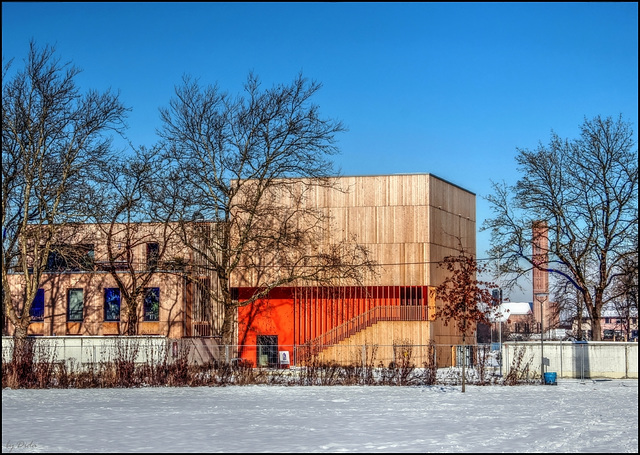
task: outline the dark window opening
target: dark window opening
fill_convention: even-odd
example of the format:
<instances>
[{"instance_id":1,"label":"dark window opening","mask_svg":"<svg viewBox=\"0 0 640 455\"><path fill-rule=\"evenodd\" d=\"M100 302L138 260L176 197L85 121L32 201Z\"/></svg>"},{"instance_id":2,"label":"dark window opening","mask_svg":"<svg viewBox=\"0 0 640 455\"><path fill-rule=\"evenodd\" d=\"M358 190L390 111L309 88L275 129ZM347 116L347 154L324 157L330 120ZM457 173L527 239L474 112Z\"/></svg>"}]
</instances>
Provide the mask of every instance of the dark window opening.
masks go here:
<instances>
[{"instance_id":1,"label":"dark window opening","mask_svg":"<svg viewBox=\"0 0 640 455\"><path fill-rule=\"evenodd\" d=\"M104 297L104 321L120 321L120 308L121 304L120 289L118 288L105 288Z\"/></svg>"},{"instance_id":2,"label":"dark window opening","mask_svg":"<svg viewBox=\"0 0 640 455\"><path fill-rule=\"evenodd\" d=\"M94 246L91 244L79 244L75 245L54 245L48 255L46 269L47 272L82 271L90 271L94 270Z\"/></svg>"},{"instance_id":3,"label":"dark window opening","mask_svg":"<svg viewBox=\"0 0 640 455\"><path fill-rule=\"evenodd\" d=\"M159 321L159 290L158 286L153 288L145 288L144 309L143 321Z\"/></svg>"},{"instance_id":4,"label":"dark window opening","mask_svg":"<svg viewBox=\"0 0 640 455\"><path fill-rule=\"evenodd\" d=\"M278 363L278 335L259 335L257 338L257 355L256 364L260 367L275 367Z\"/></svg>"},{"instance_id":5,"label":"dark window opening","mask_svg":"<svg viewBox=\"0 0 640 455\"><path fill-rule=\"evenodd\" d=\"M159 244L154 242L146 244L147 252L146 250L147 264L147 268L154 268L158 266L159 250Z\"/></svg>"},{"instance_id":6,"label":"dark window opening","mask_svg":"<svg viewBox=\"0 0 640 455\"><path fill-rule=\"evenodd\" d=\"M68 304L67 321L83 321L83 289L70 289L68 292Z\"/></svg>"},{"instance_id":7,"label":"dark window opening","mask_svg":"<svg viewBox=\"0 0 640 455\"><path fill-rule=\"evenodd\" d=\"M32 303L30 310L31 321L35 322L44 321L44 289L38 289Z\"/></svg>"},{"instance_id":8,"label":"dark window opening","mask_svg":"<svg viewBox=\"0 0 640 455\"><path fill-rule=\"evenodd\" d=\"M423 305L422 291L422 287L401 287L400 290L400 304L404 306L419 305Z\"/></svg>"}]
</instances>

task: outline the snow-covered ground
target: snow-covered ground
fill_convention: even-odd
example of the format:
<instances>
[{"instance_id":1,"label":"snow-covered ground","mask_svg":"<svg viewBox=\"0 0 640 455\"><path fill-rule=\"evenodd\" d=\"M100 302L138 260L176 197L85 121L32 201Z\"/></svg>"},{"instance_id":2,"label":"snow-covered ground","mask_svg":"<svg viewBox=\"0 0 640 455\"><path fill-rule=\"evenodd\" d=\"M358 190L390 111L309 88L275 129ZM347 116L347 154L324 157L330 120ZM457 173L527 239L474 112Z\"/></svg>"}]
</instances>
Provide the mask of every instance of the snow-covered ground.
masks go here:
<instances>
[{"instance_id":1,"label":"snow-covered ground","mask_svg":"<svg viewBox=\"0 0 640 455\"><path fill-rule=\"evenodd\" d=\"M558 385L488 386L467 386L464 395L459 386L404 387L396 386L245 386L181 388L9 390L2 390L2 452L358 452L638 452L638 380L558 380Z\"/></svg>"}]
</instances>

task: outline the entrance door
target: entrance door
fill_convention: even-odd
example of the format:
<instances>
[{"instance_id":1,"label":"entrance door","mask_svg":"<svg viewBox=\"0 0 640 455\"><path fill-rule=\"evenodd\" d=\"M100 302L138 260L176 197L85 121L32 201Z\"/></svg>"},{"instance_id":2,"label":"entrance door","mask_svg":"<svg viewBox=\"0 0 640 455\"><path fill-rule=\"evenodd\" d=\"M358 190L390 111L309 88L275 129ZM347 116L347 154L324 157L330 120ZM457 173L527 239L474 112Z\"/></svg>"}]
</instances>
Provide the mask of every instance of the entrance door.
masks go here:
<instances>
[{"instance_id":1,"label":"entrance door","mask_svg":"<svg viewBox=\"0 0 640 455\"><path fill-rule=\"evenodd\" d=\"M257 338L257 354L256 365L260 367L276 367L278 363L278 335L259 335Z\"/></svg>"}]
</instances>

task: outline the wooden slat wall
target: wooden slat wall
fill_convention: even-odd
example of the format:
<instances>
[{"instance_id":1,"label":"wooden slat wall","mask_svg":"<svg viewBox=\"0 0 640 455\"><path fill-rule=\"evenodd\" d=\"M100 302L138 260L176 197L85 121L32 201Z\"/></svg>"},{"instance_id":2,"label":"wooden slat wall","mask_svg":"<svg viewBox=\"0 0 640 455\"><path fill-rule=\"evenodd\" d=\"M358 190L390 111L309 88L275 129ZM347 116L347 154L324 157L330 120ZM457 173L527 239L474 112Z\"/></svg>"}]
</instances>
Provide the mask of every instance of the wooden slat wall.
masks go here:
<instances>
[{"instance_id":1,"label":"wooden slat wall","mask_svg":"<svg viewBox=\"0 0 640 455\"><path fill-rule=\"evenodd\" d=\"M430 237L430 247L429 283L435 286L444 280L446 271L437 267L436 262L448 255L455 255L458 251L458 238L462 239L463 247L474 254L476 250L476 226L475 195L437 178L432 178L430 188L430 221L429 225ZM460 342L460 338L453 324L446 326L442 322L433 325L433 336L438 344L455 344Z\"/></svg>"},{"instance_id":2,"label":"wooden slat wall","mask_svg":"<svg viewBox=\"0 0 640 455\"><path fill-rule=\"evenodd\" d=\"M293 289L294 303L295 307L294 314L294 344L303 344L316 338L360 315L376 307L385 306L401 306L401 286L383 286L369 287L347 286L330 288L324 287L301 287ZM428 287L418 286L422 305L428 305L430 300Z\"/></svg>"},{"instance_id":3,"label":"wooden slat wall","mask_svg":"<svg viewBox=\"0 0 640 455\"><path fill-rule=\"evenodd\" d=\"M430 174L342 177L335 180L342 191L320 186L308 188L306 204L324 210L332 219L325 225L323 241L328 244L348 240L353 236L370 250L373 260L377 261L379 274L368 278L363 285L378 288L408 286L437 286L444 278L444 271L437 268L437 262L447 255L456 254L458 247L458 239L462 239L463 247L475 253L475 234L476 228L475 195L470 192ZM334 300L326 296L309 296L305 302L306 315L299 315L296 328L296 342L304 342L324 333L348 319L369 309L369 305L384 305L379 299L346 295ZM456 337L452 324L446 327L440 322L434 322L429 329L431 336L436 335L436 342L448 342ZM389 343L385 336L377 341L381 344ZM326 313L327 308L332 308L333 313ZM348 292L346 287L339 292Z\"/></svg>"},{"instance_id":4,"label":"wooden slat wall","mask_svg":"<svg viewBox=\"0 0 640 455\"><path fill-rule=\"evenodd\" d=\"M475 252L475 195L467 191L430 174L410 174L405 175L343 177L337 180L343 192L319 187L310 192L309 204L325 209L332 218L331 224L326 227L325 241L329 243L343 240L354 234L360 243L368 247L373 257L380 265L380 276L370 278L366 285L431 285L430 273L432 268L428 264L456 251L459 237L466 248Z\"/></svg>"},{"instance_id":5,"label":"wooden slat wall","mask_svg":"<svg viewBox=\"0 0 640 455\"><path fill-rule=\"evenodd\" d=\"M370 276L364 285L432 285L431 275L432 269L429 264L457 251L459 237L466 248L475 252L475 195L455 185L429 174L408 174L402 175L341 177L334 179L340 190L321 186L306 187L306 205L324 210L331 217L325 226L322 241L327 244L348 240L355 236L358 242L370 249L373 259L379 263L379 276ZM237 280L237 286L253 286L257 276L248 272L243 278ZM291 199L282 196L281 203Z\"/></svg>"}]
</instances>

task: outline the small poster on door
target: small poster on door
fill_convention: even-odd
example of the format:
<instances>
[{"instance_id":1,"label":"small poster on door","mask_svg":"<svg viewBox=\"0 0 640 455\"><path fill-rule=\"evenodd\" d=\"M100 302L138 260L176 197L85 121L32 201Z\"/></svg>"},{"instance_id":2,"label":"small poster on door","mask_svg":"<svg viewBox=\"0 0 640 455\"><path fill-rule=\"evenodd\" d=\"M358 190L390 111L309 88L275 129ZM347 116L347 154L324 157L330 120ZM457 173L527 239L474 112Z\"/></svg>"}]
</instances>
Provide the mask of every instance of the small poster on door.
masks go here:
<instances>
[{"instance_id":1,"label":"small poster on door","mask_svg":"<svg viewBox=\"0 0 640 455\"><path fill-rule=\"evenodd\" d=\"M290 364L290 360L289 351L279 351L279 363L282 365L286 364L286 365Z\"/></svg>"}]
</instances>

